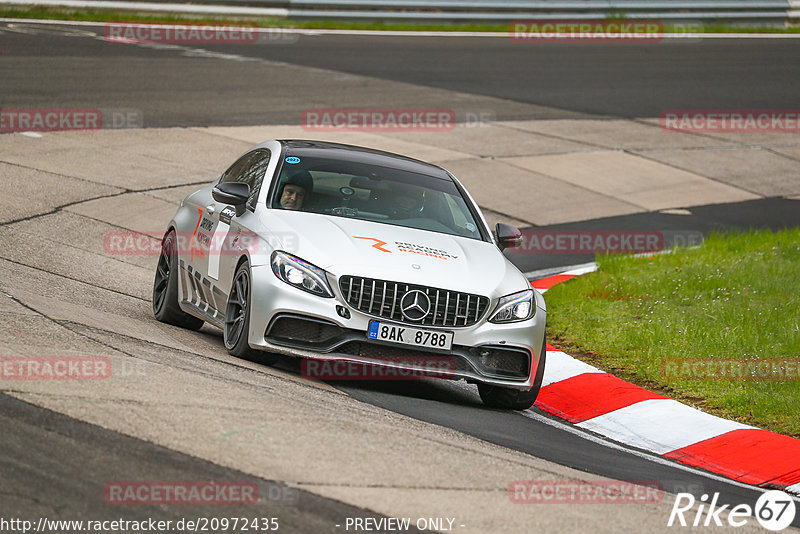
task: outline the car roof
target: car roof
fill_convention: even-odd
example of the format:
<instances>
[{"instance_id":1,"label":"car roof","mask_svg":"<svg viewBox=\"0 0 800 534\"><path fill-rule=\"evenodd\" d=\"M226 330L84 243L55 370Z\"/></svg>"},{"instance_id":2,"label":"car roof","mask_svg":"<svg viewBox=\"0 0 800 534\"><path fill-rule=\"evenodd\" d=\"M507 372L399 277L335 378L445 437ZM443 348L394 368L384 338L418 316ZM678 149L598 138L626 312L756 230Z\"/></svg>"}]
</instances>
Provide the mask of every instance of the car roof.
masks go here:
<instances>
[{"instance_id":1,"label":"car roof","mask_svg":"<svg viewBox=\"0 0 800 534\"><path fill-rule=\"evenodd\" d=\"M384 151L351 145L324 141L291 139L289 140L277 140L285 149L286 156L298 156L335 159L345 161L387 167L453 181L448 172L438 166L408 157Z\"/></svg>"}]
</instances>

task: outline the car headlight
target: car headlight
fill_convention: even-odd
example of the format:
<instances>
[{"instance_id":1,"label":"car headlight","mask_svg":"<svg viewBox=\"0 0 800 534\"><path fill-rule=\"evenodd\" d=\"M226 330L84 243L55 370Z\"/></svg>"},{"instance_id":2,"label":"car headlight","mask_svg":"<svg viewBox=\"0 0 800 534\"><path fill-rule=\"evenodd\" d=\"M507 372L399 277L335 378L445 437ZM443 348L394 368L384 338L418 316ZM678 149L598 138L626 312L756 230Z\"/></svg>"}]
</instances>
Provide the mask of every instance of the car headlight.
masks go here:
<instances>
[{"instance_id":1,"label":"car headlight","mask_svg":"<svg viewBox=\"0 0 800 534\"><path fill-rule=\"evenodd\" d=\"M283 252L276 251L272 253L271 260L272 269L276 276L285 282L297 288L322 297L331 298L334 296L325 276L325 271L304 260Z\"/></svg>"},{"instance_id":2,"label":"car headlight","mask_svg":"<svg viewBox=\"0 0 800 534\"><path fill-rule=\"evenodd\" d=\"M500 298L498 303L491 315L488 321L496 323L506 323L522 321L530 319L534 315L536 310L534 292L533 290L523 290L523 291L509 295Z\"/></svg>"}]
</instances>

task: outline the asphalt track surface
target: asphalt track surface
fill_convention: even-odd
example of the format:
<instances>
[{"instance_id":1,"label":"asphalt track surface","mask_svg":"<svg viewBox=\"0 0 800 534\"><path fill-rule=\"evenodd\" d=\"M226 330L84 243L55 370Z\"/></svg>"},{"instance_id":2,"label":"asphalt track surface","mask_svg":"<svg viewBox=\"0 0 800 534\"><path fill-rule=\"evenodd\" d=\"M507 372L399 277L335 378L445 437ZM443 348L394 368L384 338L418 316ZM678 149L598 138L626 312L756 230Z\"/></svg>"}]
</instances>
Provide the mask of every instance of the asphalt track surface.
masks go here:
<instances>
[{"instance_id":1,"label":"asphalt track surface","mask_svg":"<svg viewBox=\"0 0 800 534\"><path fill-rule=\"evenodd\" d=\"M12 31L0 27L0 95L2 107L54 107L131 108L144 111L148 126L232 125L296 123L302 108L358 104L365 107L386 105L426 107L453 106L444 98L420 102L417 94L379 95L365 87L363 92L337 84L337 71L463 92L465 108L491 109L497 119L578 117L586 115L653 116L671 108L797 108L800 71L800 40L737 41L714 40L623 46L613 44L527 45L504 39L466 38L415 38L335 36L302 37L293 45L203 47L213 52L328 69L330 86L310 86L301 71L249 60L219 60L212 70L198 70L183 49L110 45L74 30L57 30L19 25ZM80 511L85 501L80 485L127 476L131 478L174 474L175 478L223 479L243 476L218 466L1 396L3 427L20 430L2 433L3 463L3 502L8 504L15 487L26 484L39 499L14 498L13 507L29 516L43 514L48 506ZM698 494L720 491L720 503L755 502L758 491L607 444L598 439L582 437L535 410L532 417L482 408L473 390L460 383L427 381L419 383L336 385L356 399L567 466L623 480L660 480L668 492L687 491ZM796 202L771 198L758 205L705 207L691 210L704 229L763 226L775 228L800 224ZM309 531L338 514L369 514L338 502L303 493L298 498L307 505L293 509L296 531ZM80 446L86 456L105 459L87 470L85 462L50 464L47 459L63 453L65 446ZM282 359L277 367L296 372L296 362ZM641 224L638 220L620 217L619 226ZM583 258L557 258L565 263Z\"/></svg>"},{"instance_id":2,"label":"asphalt track surface","mask_svg":"<svg viewBox=\"0 0 800 534\"><path fill-rule=\"evenodd\" d=\"M3 516L42 517L54 520L68 516L72 520L112 521L122 517L131 521L178 521L184 518L209 517L209 510L200 505L181 507L157 505L130 507L121 513L118 506L97 498L109 481L147 480L195 480L253 484L258 488L259 502L226 507L226 517L246 518L250 521L260 518L279 518L279 528L289 532L322 532L350 517L381 517L376 514L279 483L258 478L80 421L33 405L0 393L0 419L5 430L0 437L0 460Z\"/></svg>"},{"instance_id":3,"label":"asphalt track surface","mask_svg":"<svg viewBox=\"0 0 800 534\"><path fill-rule=\"evenodd\" d=\"M199 68L194 60L200 53L181 55L182 48L159 44L149 48L105 43L90 36L104 31L99 27L60 29L18 23L0 33L4 75L0 81L3 107L22 107L58 101L65 106L126 107L144 111L147 126L297 124L302 108L357 104L363 107L402 106L410 98L419 107L452 107L460 104L430 97L421 102L417 94L376 94L366 85L360 88L343 85L337 71L469 94L460 106L491 110L498 121L532 118L564 118L588 115L627 117L658 117L666 109L796 109L800 70L800 39L731 40L727 39L676 39L653 43L518 43L506 37L410 37L331 35L288 35L284 44L190 46L242 59L218 62ZM307 72L283 68L274 62L326 69L331 75L309 88Z\"/></svg>"}]
</instances>

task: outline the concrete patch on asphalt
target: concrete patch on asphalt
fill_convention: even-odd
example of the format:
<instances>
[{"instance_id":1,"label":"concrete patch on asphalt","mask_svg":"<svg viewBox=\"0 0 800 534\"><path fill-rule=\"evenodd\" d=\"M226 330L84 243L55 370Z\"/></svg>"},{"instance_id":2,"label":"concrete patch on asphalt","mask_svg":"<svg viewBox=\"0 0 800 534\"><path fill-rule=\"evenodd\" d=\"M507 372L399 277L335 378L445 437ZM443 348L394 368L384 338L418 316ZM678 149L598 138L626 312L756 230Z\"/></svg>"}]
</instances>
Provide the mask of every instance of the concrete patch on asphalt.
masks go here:
<instances>
[{"instance_id":1,"label":"concrete patch on asphalt","mask_svg":"<svg viewBox=\"0 0 800 534\"><path fill-rule=\"evenodd\" d=\"M610 152L606 151L558 156L538 156L507 158L509 162L519 166L634 205L646 210L651 210L747 200L757 198L754 194L728 185L715 182L696 174L619 151Z\"/></svg>"},{"instance_id":2,"label":"concrete patch on asphalt","mask_svg":"<svg viewBox=\"0 0 800 534\"><path fill-rule=\"evenodd\" d=\"M141 194L172 203L173 208L179 205L180 201L188 195L196 191L202 187L211 183L211 180L193 184L171 187L161 189L159 188L142 191ZM166 220L167 222L175 212L174 208ZM221 173L228 167L223 167Z\"/></svg>"},{"instance_id":3,"label":"concrete patch on asphalt","mask_svg":"<svg viewBox=\"0 0 800 534\"><path fill-rule=\"evenodd\" d=\"M214 176L206 170L194 167L190 159L168 162L114 148L105 148L94 145L86 145L79 148L42 150L25 154L4 154L0 156L4 162L36 168L40 170L81 179L97 184L127 189L145 189L198 181L202 179L212 180Z\"/></svg>"},{"instance_id":4,"label":"concrete patch on asphalt","mask_svg":"<svg viewBox=\"0 0 800 534\"><path fill-rule=\"evenodd\" d=\"M415 158L430 162L439 162L469 157L469 154L448 148L443 148L432 144L416 142L410 140L394 138L383 134L370 132L348 131L317 131L306 129L300 126L283 126L222 127L195 128L194 130L207 132L220 136L243 140L254 145L270 139L308 139L351 144L407 155L413 154Z\"/></svg>"},{"instance_id":5,"label":"concrete patch on asphalt","mask_svg":"<svg viewBox=\"0 0 800 534\"><path fill-rule=\"evenodd\" d=\"M0 161L0 219L0 223L16 220L51 211L58 206L120 192L122 189L96 184L90 184L75 178L58 173L47 172L28 166L37 164L28 157L23 164L11 164ZM5 136L0 136L0 148L4 142ZM6 158L0 149L0 160ZM53 187L56 182L60 187Z\"/></svg>"},{"instance_id":6,"label":"concrete patch on asphalt","mask_svg":"<svg viewBox=\"0 0 800 534\"><path fill-rule=\"evenodd\" d=\"M800 193L800 162L758 147L748 148L673 152L669 151L647 152L646 157L683 169L688 170L759 196L786 196Z\"/></svg>"},{"instance_id":7,"label":"concrete patch on asphalt","mask_svg":"<svg viewBox=\"0 0 800 534\"><path fill-rule=\"evenodd\" d=\"M443 147L480 157L504 157L534 154L548 154L578 152L592 149L592 147L580 142L564 139L558 139L537 133L525 132L513 128L507 123L486 122L474 124L460 124L451 131L431 131L387 133L383 135L424 145Z\"/></svg>"},{"instance_id":8,"label":"concrete patch on asphalt","mask_svg":"<svg viewBox=\"0 0 800 534\"><path fill-rule=\"evenodd\" d=\"M26 295L46 300L51 299L126 317L141 317L150 312L151 307L149 295L152 281L149 275L146 287L141 280L136 291L143 296L128 295L113 289L107 289L108 285L98 286L85 277L81 279L73 278L62 272L58 272L59 268L43 268L32 265L26 265L0 258L0 265L5 275L2 286L7 293L26 302L21 296ZM48 313L45 308L39 312Z\"/></svg>"},{"instance_id":9,"label":"concrete patch on asphalt","mask_svg":"<svg viewBox=\"0 0 800 534\"><path fill-rule=\"evenodd\" d=\"M3 255L7 260L58 276L113 290L120 293L146 299L150 298L152 289L149 285L152 280L157 259L155 255L150 256L151 269L138 265L122 261L113 255L97 251L91 251L71 244L52 235L53 228L44 235L36 235L24 232L16 232L14 228L2 227L0 231L0 246L7 250ZM97 235L97 245L102 246L102 236Z\"/></svg>"},{"instance_id":10,"label":"concrete patch on asphalt","mask_svg":"<svg viewBox=\"0 0 800 534\"><path fill-rule=\"evenodd\" d=\"M659 124L617 119L566 119L562 120L529 120L500 123L505 126L555 137L577 141L596 147L612 149L633 150L674 148L700 148L722 146L736 146L735 142L722 139L714 139L707 136L661 129Z\"/></svg>"},{"instance_id":11,"label":"concrete patch on asphalt","mask_svg":"<svg viewBox=\"0 0 800 534\"><path fill-rule=\"evenodd\" d=\"M448 162L441 164L458 177L480 205L538 225L547 225L583 219L590 219L628 214L643 211L640 207L550 176L528 170L516 164L516 160L503 158L494 160L473 158ZM566 204L563 199L570 199Z\"/></svg>"},{"instance_id":12,"label":"concrete patch on asphalt","mask_svg":"<svg viewBox=\"0 0 800 534\"><path fill-rule=\"evenodd\" d=\"M127 129L93 131L82 133L81 137L88 143L103 148L110 148L122 150L147 158L161 161L171 166L179 155L182 161L191 162L191 168L206 170L219 175L241 154L255 143L230 138L224 139L212 134L198 135L198 130L193 128L150 128L133 130ZM182 165L185 169L190 167Z\"/></svg>"},{"instance_id":13,"label":"concrete patch on asphalt","mask_svg":"<svg viewBox=\"0 0 800 534\"><path fill-rule=\"evenodd\" d=\"M160 250L160 239L146 239L134 231L71 212L69 207L51 214L16 223L9 235L20 234L18 239L23 240L28 236L45 250L51 246L93 254L106 260L112 260L150 271L155 268L156 259ZM113 238L136 237L135 249L132 254L122 245L117 245ZM61 272L59 263L49 263L45 265L51 272ZM26 258L23 263L32 265L36 262L36 258ZM66 267L73 266L76 262L68 257ZM150 249L146 250L146 244L150 244ZM134 248L128 241L128 248ZM0 229L0 236L5 234ZM89 270L85 264L82 268ZM75 204L77 208L83 204ZM105 201L118 197L111 197Z\"/></svg>"},{"instance_id":14,"label":"concrete patch on asphalt","mask_svg":"<svg viewBox=\"0 0 800 534\"><path fill-rule=\"evenodd\" d=\"M91 220L101 221L119 229L126 229L134 231L151 233L164 231L176 210L175 202L157 198L143 193L129 193L117 196L85 202L68 207L66 211L82 215ZM195 190L202 186L193 186Z\"/></svg>"}]
</instances>

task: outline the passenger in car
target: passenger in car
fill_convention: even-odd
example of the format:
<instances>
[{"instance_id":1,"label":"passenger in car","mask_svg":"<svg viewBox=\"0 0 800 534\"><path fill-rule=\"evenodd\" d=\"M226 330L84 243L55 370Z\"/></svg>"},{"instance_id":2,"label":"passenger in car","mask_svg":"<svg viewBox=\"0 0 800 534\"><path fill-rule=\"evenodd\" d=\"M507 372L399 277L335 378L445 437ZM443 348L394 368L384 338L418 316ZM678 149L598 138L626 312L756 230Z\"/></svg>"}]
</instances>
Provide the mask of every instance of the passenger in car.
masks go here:
<instances>
[{"instance_id":1,"label":"passenger in car","mask_svg":"<svg viewBox=\"0 0 800 534\"><path fill-rule=\"evenodd\" d=\"M309 201L313 188L313 179L308 171L302 170L290 176L284 183L280 197L280 206L285 209L292 210L301 210L305 201Z\"/></svg>"}]
</instances>

